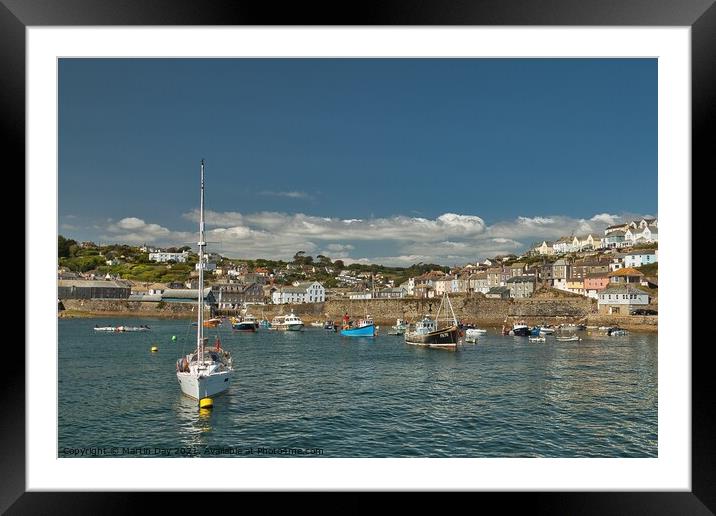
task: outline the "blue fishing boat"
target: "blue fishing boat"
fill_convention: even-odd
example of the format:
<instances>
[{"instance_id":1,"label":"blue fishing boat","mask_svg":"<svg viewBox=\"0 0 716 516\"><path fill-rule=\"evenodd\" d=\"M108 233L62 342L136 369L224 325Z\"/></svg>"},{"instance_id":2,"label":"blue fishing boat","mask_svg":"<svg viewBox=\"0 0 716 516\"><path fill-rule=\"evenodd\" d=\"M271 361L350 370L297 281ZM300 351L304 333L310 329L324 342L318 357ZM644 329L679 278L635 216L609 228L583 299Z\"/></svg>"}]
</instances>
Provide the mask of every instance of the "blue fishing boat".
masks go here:
<instances>
[{"instance_id":1,"label":"blue fishing boat","mask_svg":"<svg viewBox=\"0 0 716 516\"><path fill-rule=\"evenodd\" d=\"M360 320L354 325L350 322L344 325L340 332L340 336L357 337L376 337L376 328L374 322L370 316L368 316L364 319Z\"/></svg>"}]
</instances>

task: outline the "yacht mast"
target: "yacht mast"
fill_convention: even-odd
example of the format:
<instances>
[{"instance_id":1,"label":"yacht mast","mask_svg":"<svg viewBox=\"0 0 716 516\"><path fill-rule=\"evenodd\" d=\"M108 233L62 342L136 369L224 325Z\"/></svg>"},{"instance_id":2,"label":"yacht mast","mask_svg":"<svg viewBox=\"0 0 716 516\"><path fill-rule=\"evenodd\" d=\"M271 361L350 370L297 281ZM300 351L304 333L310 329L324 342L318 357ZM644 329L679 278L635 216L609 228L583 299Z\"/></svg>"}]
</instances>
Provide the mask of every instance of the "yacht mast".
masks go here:
<instances>
[{"instance_id":1,"label":"yacht mast","mask_svg":"<svg viewBox=\"0 0 716 516\"><path fill-rule=\"evenodd\" d=\"M198 326L197 335L197 343L198 363L203 363L203 321L204 317L203 312L204 302L203 298L204 282L203 274L204 268L204 248L206 244L204 237L204 159L201 160L200 185L200 214L199 237L198 247L199 247L198 257L199 261L198 304L198 309L197 322Z\"/></svg>"}]
</instances>

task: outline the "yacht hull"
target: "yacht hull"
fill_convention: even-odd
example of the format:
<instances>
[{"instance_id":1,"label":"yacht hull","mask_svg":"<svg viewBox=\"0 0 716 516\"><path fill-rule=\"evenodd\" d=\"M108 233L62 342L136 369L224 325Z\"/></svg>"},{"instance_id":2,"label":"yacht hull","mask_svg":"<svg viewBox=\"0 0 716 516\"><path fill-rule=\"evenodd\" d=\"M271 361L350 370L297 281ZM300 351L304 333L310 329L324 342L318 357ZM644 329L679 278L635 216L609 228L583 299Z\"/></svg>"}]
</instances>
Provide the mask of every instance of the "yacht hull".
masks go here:
<instances>
[{"instance_id":1,"label":"yacht hull","mask_svg":"<svg viewBox=\"0 0 716 516\"><path fill-rule=\"evenodd\" d=\"M220 394L228 390L231 383L231 374L230 370L205 376L198 376L194 373L178 372L177 377L182 393L187 396L193 399L198 400Z\"/></svg>"}]
</instances>

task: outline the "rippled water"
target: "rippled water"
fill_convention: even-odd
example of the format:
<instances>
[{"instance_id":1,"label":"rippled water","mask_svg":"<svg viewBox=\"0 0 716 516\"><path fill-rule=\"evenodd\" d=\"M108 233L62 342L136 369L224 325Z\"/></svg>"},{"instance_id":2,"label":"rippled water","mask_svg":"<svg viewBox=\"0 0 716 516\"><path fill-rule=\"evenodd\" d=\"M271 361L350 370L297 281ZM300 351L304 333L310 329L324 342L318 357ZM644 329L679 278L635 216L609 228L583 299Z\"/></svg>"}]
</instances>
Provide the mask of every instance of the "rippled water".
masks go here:
<instances>
[{"instance_id":1,"label":"rippled water","mask_svg":"<svg viewBox=\"0 0 716 516\"><path fill-rule=\"evenodd\" d=\"M549 336L546 343L529 343L526 338L503 337L492 331L475 345L465 345L457 353L406 346L401 337L382 335L375 339L348 339L313 327L301 333L261 331L255 334L232 333L230 329L219 328L223 346L232 352L236 374L230 392L215 399L213 411L199 411L195 402L182 396L175 376L175 360L194 346L194 331L187 321L94 319L60 319L59 323L59 457L78 454L125 456L249 455L263 449L268 456L296 449L332 457L657 457L657 336L651 333L609 338L582 332L582 342L558 342ZM94 325L150 325L152 332L107 334L92 331ZM159 353L149 353L151 345L158 345Z\"/></svg>"}]
</instances>

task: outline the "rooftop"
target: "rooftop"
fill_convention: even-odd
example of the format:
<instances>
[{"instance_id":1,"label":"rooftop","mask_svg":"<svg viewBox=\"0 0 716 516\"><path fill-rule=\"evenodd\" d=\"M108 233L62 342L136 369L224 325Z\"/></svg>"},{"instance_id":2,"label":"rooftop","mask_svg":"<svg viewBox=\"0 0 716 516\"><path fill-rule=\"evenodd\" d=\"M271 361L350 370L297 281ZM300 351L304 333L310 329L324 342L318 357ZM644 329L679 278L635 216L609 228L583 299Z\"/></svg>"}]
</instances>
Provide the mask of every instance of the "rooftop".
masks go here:
<instances>
[{"instance_id":1,"label":"rooftop","mask_svg":"<svg viewBox=\"0 0 716 516\"><path fill-rule=\"evenodd\" d=\"M609 294L629 294L646 295L650 295L643 290L627 285L623 285L621 286L611 286L603 290L599 293L600 295Z\"/></svg>"},{"instance_id":2,"label":"rooftop","mask_svg":"<svg viewBox=\"0 0 716 516\"><path fill-rule=\"evenodd\" d=\"M528 282L535 282L535 277L533 276L518 276L510 278L505 282L509 283Z\"/></svg>"},{"instance_id":3,"label":"rooftop","mask_svg":"<svg viewBox=\"0 0 716 516\"><path fill-rule=\"evenodd\" d=\"M98 288L130 288L129 284L123 281L103 280L88 280L73 279L69 280L58 280L58 286L63 287L75 287Z\"/></svg>"},{"instance_id":4,"label":"rooftop","mask_svg":"<svg viewBox=\"0 0 716 516\"><path fill-rule=\"evenodd\" d=\"M631 267L623 268L614 271L609 273L608 276L611 277L634 276L644 276L644 274L636 269Z\"/></svg>"}]
</instances>

